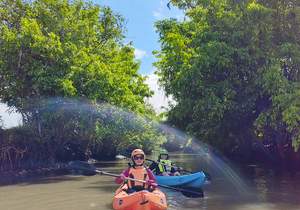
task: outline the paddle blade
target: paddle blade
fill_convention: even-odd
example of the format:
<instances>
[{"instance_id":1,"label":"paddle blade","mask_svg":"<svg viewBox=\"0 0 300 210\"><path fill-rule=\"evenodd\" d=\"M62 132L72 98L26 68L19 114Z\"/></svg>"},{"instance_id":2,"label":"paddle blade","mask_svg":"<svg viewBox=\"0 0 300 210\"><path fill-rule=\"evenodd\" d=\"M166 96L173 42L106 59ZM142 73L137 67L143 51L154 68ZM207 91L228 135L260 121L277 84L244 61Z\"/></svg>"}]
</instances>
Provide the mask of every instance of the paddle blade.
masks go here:
<instances>
[{"instance_id":1,"label":"paddle blade","mask_svg":"<svg viewBox=\"0 0 300 210\"><path fill-rule=\"evenodd\" d=\"M193 189L193 190L186 189L180 192L182 193L182 194L187 197L192 198L200 198L204 197L204 193L202 189L196 189L198 190Z\"/></svg>"},{"instance_id":2,"label":"paddle blade","mask_svg":"<svg viewBox=\"0 0 300 210\"><path fill-rule=\"evenodd\" d=\"M72 170L72 173L85 175L87 176L91 176L96 174L96 167L86 162L80 161L71 161L70 163L69 161L68 168L71 172Z\"/></svg>"},{"instance_id":3,"label":"paddle blade","mask_svg":"<svg viewBox=\"0 0 300 210\"><path fill-rule=\"evenodd\" d=\"M158 184L158 186L164 188L177 191L182 193L183 195L187 197L194 198L204 197L204 194L202 189L200 188L201 189L189 188L183 188L173 187L165 185Z\"/></svg>"},{"instance_id":4,"label":"paddle blade","mask_svg":"<svg viewBox=\"0 0 300 210\"><path fill-rule=\"evenodd\" d=\"M204 171L202 172L204 173L207 180L207 181L211 181L211 175L208 173Z\"/></svg>"},{"instance_id":5,"label":"paddle blade","mask_svg":"<svg viewBox=\"0 0 300 210\"><path fill-rule=\"evenodd\" d=\"M116 155L115 158L118 159L125 160L123 159L128 159L126 156L122 155Z\"/></svg>"}]
</instances>

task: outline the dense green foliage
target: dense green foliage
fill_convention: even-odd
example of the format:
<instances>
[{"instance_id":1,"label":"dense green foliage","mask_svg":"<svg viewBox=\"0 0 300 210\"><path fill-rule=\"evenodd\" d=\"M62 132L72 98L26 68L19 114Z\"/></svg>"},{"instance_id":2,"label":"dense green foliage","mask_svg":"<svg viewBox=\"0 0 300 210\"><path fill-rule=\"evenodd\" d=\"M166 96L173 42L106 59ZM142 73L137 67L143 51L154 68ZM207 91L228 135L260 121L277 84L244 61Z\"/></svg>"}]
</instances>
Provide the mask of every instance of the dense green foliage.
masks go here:
<instances>
[{"instance_id":1,"label":"dense green foliage","mask_svg":"<svg viewBox=\"0 0 300 210\"><path fill-rule=\"evenodd\" d=\"M180 22L173 19L158 21L156 26L159 33L162 50L156 53L159 60L156 64L161 83L168 94L173 96L177 103L172 108L168 115L169 122L185 130L199 138L226 150L238 145L245 145L248 151L251 140L260 139L281 144L292 143L295 149L299 149L300 139L300 86L300 59L300 1L292 0L274 1L268 0L252 1L214 0L210 1L196 0L171 0L172 4L184 10L186 16L184 21Z\"/></svg>"},{"instance_id":2,"label":"dense green foliage","mask_svg":"<svg viewBox=\"0 0 300 210\"><path fill-rule=\"evenodd\" d=\"M144 82L145 78L138 73L139 63L135 58L133 46L124 44L124 22L122 17L114 12L109 8L104 8L82 0L37 0L33 1L21 0L0 0L0 100L17 109L23 115L23 127L1 130L0 149L0 169L8 169L28 165L33 166L39 163L44 163L77 159L113 157L118 152L137 147L145 148L148 153L166 140L160 133L155 124L146 119L155 117L152 110L143 100L153 94ZM77 102L65 98L80 98ZM110 104L123 109L111 107L103 104ZM134 116L135 114L146 116L146 118Z\"/></svg>"},{"instance_id":3,"label":"dense green foliage","mask_svg":"<svg viewBox=\"0 0 300 210\"><path fill-rule=\"evenodd\" d=\"M108 8L101 7L79 0L74 1L64 0L55 1L49 0L40 0L31 2L20 0L0 0L0 7L0 44L0 74L1 78L0 91L1 100L22 109L22 100L33 97L46 96L79 96L128 108L133 111L145 113L144 98L152 94L144 83L145 78L138 74L139 64L134 58L134 48L129 45L122 45L124 28L122 17L114 13Z\"/></svg>"}]
</instances>

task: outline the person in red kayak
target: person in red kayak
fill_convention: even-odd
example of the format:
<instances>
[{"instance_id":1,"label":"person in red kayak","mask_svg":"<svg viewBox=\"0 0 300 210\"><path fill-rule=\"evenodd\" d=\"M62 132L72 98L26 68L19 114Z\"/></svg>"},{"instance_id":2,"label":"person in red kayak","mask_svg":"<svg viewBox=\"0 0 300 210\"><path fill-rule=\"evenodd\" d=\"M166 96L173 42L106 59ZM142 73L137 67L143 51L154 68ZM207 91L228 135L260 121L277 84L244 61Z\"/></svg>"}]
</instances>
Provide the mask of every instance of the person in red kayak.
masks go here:
<instances>
[{"instance_id":1,"label":"person in red kayak","mask_svg":"<svg viewBox=\"0 0 300 210\"><path fill-rule=\"evenodd\" d=\"M134 149L131 154L131 158L133 163L134 164L120 174L120 177L117 177L115 181L118 184L123 184L121 183L127 184L128 188L127 192L130 193L138 191L145 190L153 191L157 186L156 180L155 177L150 169L146 168L144 164L145 162L145 154L143 150L139 149ZM139 181L126 180L127 177L135 179L142 180L146 181L146 183L138 182Z\"/></svg>"}]
</instances>

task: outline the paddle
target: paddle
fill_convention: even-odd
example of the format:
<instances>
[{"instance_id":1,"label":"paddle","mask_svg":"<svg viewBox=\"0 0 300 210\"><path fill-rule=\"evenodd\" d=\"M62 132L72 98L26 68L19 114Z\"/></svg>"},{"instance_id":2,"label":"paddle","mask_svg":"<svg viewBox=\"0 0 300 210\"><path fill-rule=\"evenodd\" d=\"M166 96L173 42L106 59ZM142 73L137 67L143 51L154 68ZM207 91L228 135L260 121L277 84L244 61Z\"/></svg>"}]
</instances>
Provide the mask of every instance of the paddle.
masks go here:
<instances>
[{"instance_id":1,"label":"paddle","mask_svg":"<svg viewBox=\"0 0 300 210\"><path fill-rule=\"evenodd\" d=\"M68 164L68 168L72 170L80 170L84 171L93 172L96 174L105 175L115 177L120 177L120 175L107 172L103 171L98 169L86 162L80 161L72 161ZM202 190L197 191L184 189L172 187L164 185L158 184L158 186L164 188L180 192L187 197L195 198L204 196ZM146 181L142 180L135 179L128 177L124 178L127 180L135 181L143 183L147 183Z\"/></svg>"}]
</instances>

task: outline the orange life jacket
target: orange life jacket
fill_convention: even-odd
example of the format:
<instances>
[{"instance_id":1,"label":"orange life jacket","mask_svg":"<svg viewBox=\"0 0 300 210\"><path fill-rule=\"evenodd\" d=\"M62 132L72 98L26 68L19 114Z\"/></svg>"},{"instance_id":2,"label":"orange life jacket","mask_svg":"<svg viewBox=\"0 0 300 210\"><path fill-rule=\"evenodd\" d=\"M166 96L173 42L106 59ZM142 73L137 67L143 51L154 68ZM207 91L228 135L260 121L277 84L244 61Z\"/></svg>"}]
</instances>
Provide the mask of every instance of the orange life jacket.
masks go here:
<instances>
[{"instance_id":1,"label":"orange life jacket","mask_svg":"<svg viewBox=\"0 0 300 210\"><path fill-rule=\"evenodd\" d=\"M145 167L139 168L135 168L131 167L129 170L129 176L130 178L142 180L147 181L149 180L149 177L147 171ZM129 179L127 184L129 188L132 188L136 186L140 186L147 190L148 186L148 185L144 183L139 182L130 180Z\"/></svg>"}]
</instances>

